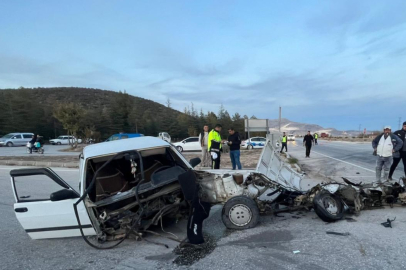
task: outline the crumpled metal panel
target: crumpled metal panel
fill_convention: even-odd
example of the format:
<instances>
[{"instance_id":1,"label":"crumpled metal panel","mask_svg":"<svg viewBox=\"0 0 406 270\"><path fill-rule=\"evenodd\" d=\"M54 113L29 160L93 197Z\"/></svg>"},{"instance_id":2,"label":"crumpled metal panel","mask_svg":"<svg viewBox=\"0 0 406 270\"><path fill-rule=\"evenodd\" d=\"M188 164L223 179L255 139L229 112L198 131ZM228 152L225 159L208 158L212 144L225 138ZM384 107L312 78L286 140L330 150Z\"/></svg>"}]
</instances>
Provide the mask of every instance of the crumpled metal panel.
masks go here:
<instances>
[{"instance_id":1,"label":"crumpled metal panel","mask_svg":"<svg viewBox=\"0 0 406 270\"><path fill-rule=\"evenodd\" d=\"M260 157L256 170L260 173L264 174L269 178L287 187L293 188L301 191L301 187L300 185L304 174L300 174L293 169L292 169L290 164L284 162L277 151L279 151L281 144L281 133L273 133L267 135L267 140Z\"/></svg>"}]
</instances>

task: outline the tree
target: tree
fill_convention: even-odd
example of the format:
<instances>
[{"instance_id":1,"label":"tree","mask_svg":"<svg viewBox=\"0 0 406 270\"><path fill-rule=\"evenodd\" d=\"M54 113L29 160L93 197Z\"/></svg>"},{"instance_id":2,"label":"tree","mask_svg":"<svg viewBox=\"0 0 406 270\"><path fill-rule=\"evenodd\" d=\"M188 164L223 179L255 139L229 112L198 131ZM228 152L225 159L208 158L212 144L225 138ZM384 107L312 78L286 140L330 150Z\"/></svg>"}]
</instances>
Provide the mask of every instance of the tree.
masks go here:
<instances>
[{"instance_id":1,"label":"tree","mask_svg":"<svg viewBox=\"0 0 406 270\"><path fill-rule=\"evenodd\" d=\"M168 108L171 108L171 102L169 98L167 98L166 104Z\"/></svg>"},{"instance_id":2,"label":"tree","mask_svg":"<svg viewBox=\"0 0 406 270\"><path fill-rule=\"evenodd\" d=\"M67 130L68 134L77 137L77 133L81 127L82 122L85 112L79 105L72 103L66 103L64 104L59 104L54 111L54 117L62 123L64 129ZM70 146L73 148L77 147L77 139L74 143L69 141Z\"/></svg>"}]
</instances>

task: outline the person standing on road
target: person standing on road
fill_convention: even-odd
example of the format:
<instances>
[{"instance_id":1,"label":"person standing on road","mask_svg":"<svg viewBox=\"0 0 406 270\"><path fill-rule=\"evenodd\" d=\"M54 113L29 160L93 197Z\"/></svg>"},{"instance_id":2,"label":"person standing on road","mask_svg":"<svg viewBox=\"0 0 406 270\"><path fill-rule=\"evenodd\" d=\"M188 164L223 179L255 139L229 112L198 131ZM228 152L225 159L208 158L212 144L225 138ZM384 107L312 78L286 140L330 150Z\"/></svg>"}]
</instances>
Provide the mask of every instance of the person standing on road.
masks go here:
<instances>
[{"instance_id":1,"label":"person standing on road","mask_svg":"<svg viewBox=\"0 0 406 270\"><path fill-rule=\"evenodd\" d=\"M237 166L240 171L242 168L240 160L240 151L241 139L239 133L235 131L233 127L232 127L230 128L229 129L228 144L230 148L230 157L232 165L232 169L235 170Z\"/></svg>"},{"instance_id":2,"label":"person standing on road","mask_svg":"<svg viewBox=\"0 0 406 270\"><path fill-rule=\"evenodd\" d=\"M308 131L307 135L304 136L303 142L303 146L307 147L306 148L306 158L310 158L310 154L311 148L314 143L314 139L312 135L311 136L310 131Z\"/></svg>"},{"instance_id":3,"label":"person standing on road","mask_svg":"<svg viewBox=\"0 0 406 270\"><path fill-rule=\"evenodd\" d=\"M394 134L398 136L399 136L403 143L403 147L399 150L399 156L395 155L395 153L394 152L393 159L393 163L390 169L389 176L389 180L392 180L392 177L395 170L400 161L401 160L402 160L404 169L404 176L406 177L406 130L406 122L403 123L403 128L393 133Z\"/></svg>"},{"instance_id":4,"label":"person standing on road","mask_svg":"<svg viewBox=\"0 0 406 270\"><path fill-rule=\"evenodd\" d=\"M314 144L317 145L318 145L317 138L318 140L318 135L316 132L314 135Z\"/></svg>"},{"instance_id":5,"label":"person standing on road","mask_svg":"<svg viewBox=\"0 0 406 270\"><path fill-rule=\"evenodd\" d=\"M212 162L212 169L219 169L220 167L220 162L222 146L222 142L220 133L222 128L221 124L216 124L215 128L211 131L210 132L208 136L208 150L211 156Z\"/></svg>"},{"instance_id":6,"label":"person standing on road","mask_svg":"<svg viewBox=\"0 0 406 270\"><path fill-rule=\"evenodd\" d=\"M403 144L402 140L398 136L391 133L391 127L385 125L384 132L376 137L372 142L372 147L374 148L374 152L377 156L376 169L376 178L377 182L381 183L382 167L384 170L384 180L387 181L388 179L389 171L393 161L393 154L397 152L402 148Z\"/></svg>"},{"instance_id":7,"label":"person standing on road","mask_svg":"<svg viewBox=\"0 0 406 270\"><path fill-rule=\"evenodd\" d=\"M202 166L205 167L209 167L210 165L210 156L208 150L208 132L209 128L206 124L203 128L203 133L202 131L199 135L199 140L202 150Z\"/></svg>"},{"instance_id":8,"label":"person standing on road","mask_svg":"<svg viewBox=\"0 0 406 270\"><path fill-rule=\"evenodd\" d=\"M285 132L283 132L282 141L282 147L280 151L280 153L282 153L284 148L286 149L286 152L288 152L287 145L287 137Z\"/></svg>"}]
</instances>

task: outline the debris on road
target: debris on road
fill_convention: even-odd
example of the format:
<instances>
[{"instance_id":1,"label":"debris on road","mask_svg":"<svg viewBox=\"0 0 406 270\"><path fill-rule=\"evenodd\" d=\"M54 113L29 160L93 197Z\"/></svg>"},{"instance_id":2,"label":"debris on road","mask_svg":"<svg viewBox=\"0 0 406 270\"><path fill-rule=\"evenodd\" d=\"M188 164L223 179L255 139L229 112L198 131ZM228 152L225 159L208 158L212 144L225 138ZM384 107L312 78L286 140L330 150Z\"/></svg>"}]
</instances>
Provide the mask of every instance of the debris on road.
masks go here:
<instances>
[{"instance_id":1,"label":"debris on road","mask_svg":"<svg viewBox=\"0 0 406 270\"><path fill-rule=\"evenodd\" d=\"M326 234L336 235L343 236L348 236L351 234L347 232L343 233L331 231L327 231Z\"/></svg>"},{"instance_id":2,"label":"debris on road","mask_svg":"<svg viewBox=\"0 0 406 270\"><path fill-rule=\"evenodd\" d=\"M293 250L293 254L296 254L301 252L299 250L295 250L294 252Z\"/></svg>"},{"instance_id":3,"label":"debris on road","mask_svg":"<svg viewBox=\"0 0 406 270\"><path fill-rule=\"evenodd\" d=\"M392 228L392 222L396 220L396 216L393 220L391 220L388 218L386 222L381 223L384 227L389 228L389 227Z\"/></svg>"}]
</instances>

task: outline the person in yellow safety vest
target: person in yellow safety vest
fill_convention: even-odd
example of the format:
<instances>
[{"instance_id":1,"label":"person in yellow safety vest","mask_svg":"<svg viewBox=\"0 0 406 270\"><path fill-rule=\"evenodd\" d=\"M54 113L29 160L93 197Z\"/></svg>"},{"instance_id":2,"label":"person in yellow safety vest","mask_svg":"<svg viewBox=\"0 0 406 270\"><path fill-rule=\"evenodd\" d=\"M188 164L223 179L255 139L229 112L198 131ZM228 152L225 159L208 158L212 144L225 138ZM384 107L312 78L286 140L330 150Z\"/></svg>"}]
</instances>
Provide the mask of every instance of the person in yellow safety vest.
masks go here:
<instances>
[{"instance_id":1,"label":"person in yellow safety vest","mask_svg":"<svg viewBox=\"0 0 406 270\"><path fill-rule=\"evenodd\" d=\"M314 137L315 145L318 145L317 138L318 140L318 134L316 133L315 132Z\"/></svg>"},{"instance_id":2,"label":"person in yellow safety vest","mask_svg":"<svg viewBox=\"0 0 406 270\"><path fill-rule=\"evenodd\" d=\"M280 151L280 153L282 153L284 148L286 149L286 152L288 152L287 145L287 137L285 132L283 132L282 141L282 147Z\"/></svg>"},{"instance_id":3,"label":"person in yellow safety vest","mask_svg":"<svg viewBox=\"0 0 406 270\"><path fill-rule=\"evenodd\" d=\"M216 124L215 128L211 131L210 132L208 136L208 150L211 156L212 162L212 169L219 169L220 167L220 161L222 146L222 142L220 133L222 128L221 124Z\"/></svg>"}]
</instances>

